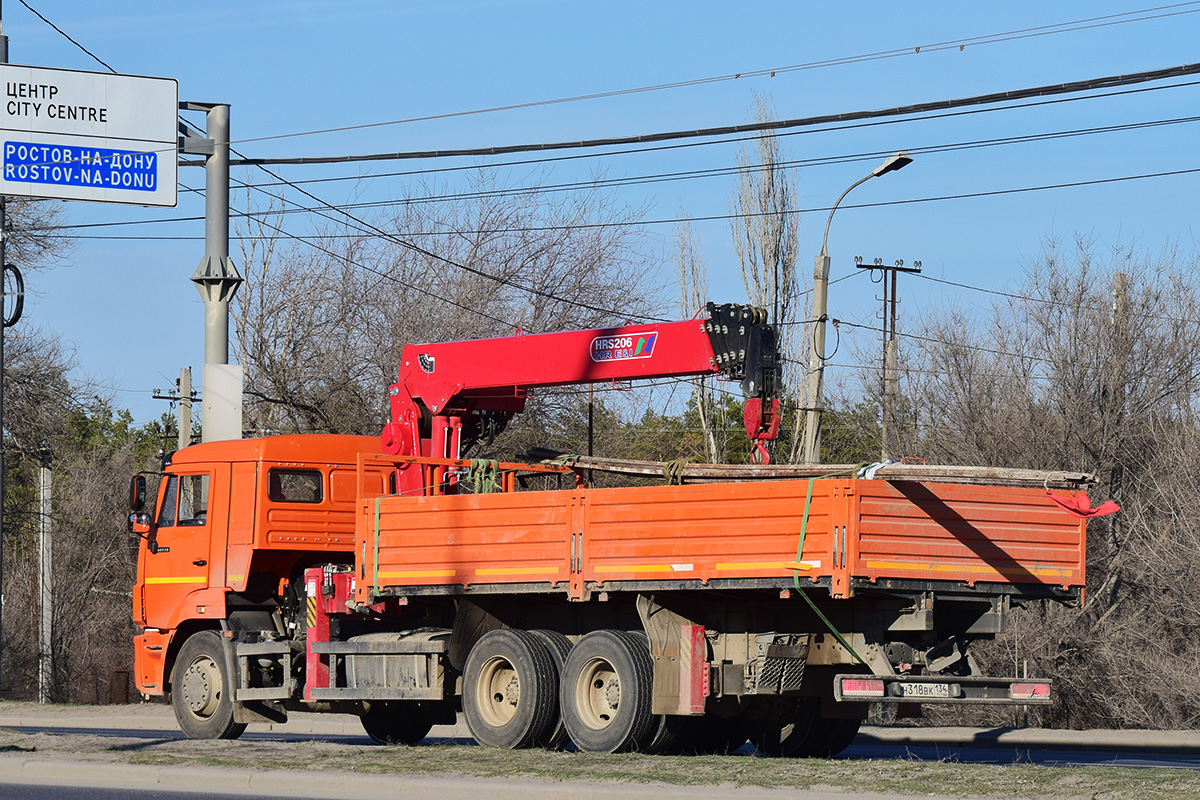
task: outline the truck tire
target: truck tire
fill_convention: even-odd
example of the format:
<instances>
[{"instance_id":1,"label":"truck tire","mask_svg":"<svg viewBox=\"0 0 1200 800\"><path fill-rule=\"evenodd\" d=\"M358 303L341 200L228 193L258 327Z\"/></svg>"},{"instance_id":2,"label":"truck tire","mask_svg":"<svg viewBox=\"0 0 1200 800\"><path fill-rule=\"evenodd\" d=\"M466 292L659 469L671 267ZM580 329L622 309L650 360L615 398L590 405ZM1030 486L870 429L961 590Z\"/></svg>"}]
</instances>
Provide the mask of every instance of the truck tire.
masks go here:
<instances>
[{"instance_id":1,"label":"truck tire","mask_svg":"<svg viewBox=\"0 0 1200 800\"><path fill-rule=\"evenodd\" d=\"M233 717L232 682L228 673L220 636L215 631L207 630L196 633L186 640L178 653L172 670L170 700L181 731L190 739L238 739L246 729L246 724L235 722Z\"/></svg>"},{"instance_id":2,"label":"truck tire","mask_svg":"<svg viewBox=\"0 0 1200 800\"><path fill-rule=\"evenodd\" d=\"M766 722L757 727L751 741L759 751L769 756L809 758L828 758L838 755L852 743L860 728L861 720L821 717L819 700L803 699L797 703L794 713L785 720L772 723Z\"/></svg>"},{"instance_id":3,"label":"truck tire","mask_svg":"<svg viewBox=\"0 0 1200 800\"><path fill-rule=\"evenodd\" d=\"M387 745L414 745L426 737L433 726L433 717L419 702L409 701L374 701L360 717L365 733L378 744Z\"/></svg>"},{"instance_id":4,"label":"truck tire","mask_svg":"<svg viewBox=\"0 0 1200 800\"><path fill-rule=\"evenodd\" d=\"M651 713L653 664L648 649L642 640L625 631L602 630L587 634L573 648L566 662L560 692L560 705L567 730L576 747L585 752L606 753L644 750L658 729L659 718Z\"/></svg>"},{"instance_id":5,"label":"truck tire","mask_svg":"<svg viewBox=\"0 0 1200 800\"><path fill-rule=\"evenodd\" d=\"M541 639L528 631L512 629L490 631L478 640L468 655L463 674L463 710L474 738L481 745L514 749L531 747L549 740L556 721L558 681L551 654Z\"/></svg>"},{"instance_id":6,"label":"truck tire","mask_svg":"<svg viewBox=\"0 0 1200 800\"><path fill-rule=\"evenodd\" d=\"M564 666L572 647L571 641L560 632L551 630L531 630L546 646L554 664L556 673L556 679L561 682ZM571 741L563 721L556 693L555 700L555 723L546 741L537 743L549 749L561 750Z\"/></svg>"},{"instance_id":7,"label":"truck tire","mask_svg":"<svg viewBox=\"0 0 1200 800\"><path fill-rule=\"evenodd\" d=\"M819 702L805 698L797 701L794 707L780 717L756 721L750 738L753 745L763 754L772 757L806 757L814 754L823 728L819 715Z\"/></svg>"},{"instance_id":8,"label":"truck tire","mask_svg":"<svg viewBox=\"0 0 1200 800\"><path fill-rule=\"evenodd\" d=\"M746 743L749 737L744 719L739 716L723 717L709 714L702 717L696 718L697 724L688 740L685 752L697 755L725 755L736 751Z\"/></svg>"},{"instance_id":9,"label":"truck tire","mask_svg":"<svg viewBox=\"0 0 1200 800\"><path fill-rule=\"evenodd\" d=\"M861 727L861 719L826 719L819 722L825 733L820 742L811 742L811 751L808 755L813 757L830 758L839 754L852 744Z\"/></svg>"}]
</instances>

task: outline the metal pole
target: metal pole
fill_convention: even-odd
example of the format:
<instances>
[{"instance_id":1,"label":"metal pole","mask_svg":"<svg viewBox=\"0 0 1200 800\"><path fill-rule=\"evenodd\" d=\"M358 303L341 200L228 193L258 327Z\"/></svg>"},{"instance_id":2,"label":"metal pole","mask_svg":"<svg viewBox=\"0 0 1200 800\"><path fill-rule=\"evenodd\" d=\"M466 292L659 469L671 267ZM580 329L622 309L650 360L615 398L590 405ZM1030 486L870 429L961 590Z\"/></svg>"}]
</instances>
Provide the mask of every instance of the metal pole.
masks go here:
<instances>
[{"instance_id":1,"label":"metal pole","mask_svg":"<svg viewBox=\"0 0 1200 800\"><path fill-rule=\"evenodd\" d=\"M815 259L813 295L813 329L808 378L808 407L804 435L804 448L803 461L807 464L819 463L820 457L820 422L822 411L823 370L824 362L830 262L827 249L828 235L833 216L841 202L851 190L873 177L872 173L854 183L841 194L831 209L824 232L821 252Z\"/></svg>"},{"instance_id":2,"label":"metal pole","mask_svg":"<svg viewBox=\"0 0 1200 800\"><path fill-rule=\"evenodd\" d=\"M877 166L867 175L849 186L839 197L830 210L824 232L821 253L817 256L814 271L813 304L813 327L808 378L808 407L805 424L803 461L807 464L819 463L820 458L820 422L822 411L823 370L825 354L825 331L828 302L828 284L830 262L827 248L828 236L834 213L844 198L855 188L870 179L902 168L913 160L906 151L901 151Z\"/></svg>"},{"instance_id":3,"label":"metal pole","mask_svg":"<svg viewBox=\"0 0 1200 800\"><path fill-rule=\"evenodd\" d=\"M52 533L51 522L52 500L52 475L50 467L51 454L47 448L41 451L42 463L39 472L40 482L39 557L40 568L39 591L39 630L38 685L39 703L51 703L51 688L53 672L52 628L53 620L52 563Z\"/></svg>"},{"instance_id":4,"label":"metal pole","mask_svg":"<svg viewBox=\"0 0 1200 800\"><path fill-rule=\"evenodd\" d=\"M5 276L7 228L6 211L6 198L0 195L0 658L3 654L3 623L2 618L4 601L3 582L3 546L5 485L4 478L5 470L4 447L4 323L5 310L4 283ZM2 11L0 11L0 63L8 63L8 38L3 32ZM2 672L0 672L0 696L3 688Z\"/></svg>"},{"instance_id":5,"label":"metal pole","mask_svg":"<svg viewBox=\"0 0 1200 800\"><path fill-rule=\"evenodd\" d=\"M206 113L206 135L213 143L213 153L206 159L205 170L206 181L205 198L205 260L212 266L229 264L228 253L229 219L229 161L230 107L226 105L215 105ZM205 300L205 364L228 364L228 305L233 293L222 291Z\"/></svg>"},{"instance_id":6,"label":"metal pole","mask_svg":"<svg viewBox=\"0 0 1200 800\"><path fill-rule=\"evenodd\" d=\"M187 110L203 110L207 113L205 138L184 146L184 151L205 153L206 191L205 254L191 279L203 299L205 308L205 359L202 378L204 415L202 437L205 442L224 439L239 439L242 434L242 373L240 367L229 365L229 303L243 280L229 256L229 173L230 109L228 104L183 103L181 107Z\"/></svg>"}]
</instances>

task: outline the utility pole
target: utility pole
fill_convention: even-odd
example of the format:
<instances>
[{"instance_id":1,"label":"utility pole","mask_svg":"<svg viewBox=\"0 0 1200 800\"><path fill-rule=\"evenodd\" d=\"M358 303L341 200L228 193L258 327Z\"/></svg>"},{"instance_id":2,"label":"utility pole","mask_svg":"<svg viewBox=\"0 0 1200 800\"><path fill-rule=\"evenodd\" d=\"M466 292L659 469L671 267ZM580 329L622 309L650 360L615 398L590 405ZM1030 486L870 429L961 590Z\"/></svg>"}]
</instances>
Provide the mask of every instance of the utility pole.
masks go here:
<instances>
[{"instance_id":1,"label":"utility pole","mask_svg":"<svg viewBox=\"0 0 1200 800\"><path fill-rule=\"evenodd\" d=\"M52 478L51 467L52 453L48 445L43 445L38 454L40 462L39 476L40 494L39 537L39 637L38 660L38 701L43 704L50 703L53 677L53 647L52 636L53 614L52 551Z\"/></svg>"},{"instance_id":2,"label":"utility pole","mask_svg":"<svg viewBox=\"0 0 1200 800\"><path fill-rule=\"evenodd\" d=\"M229 364L228 330L230 302L243 280L229 256L229 196L230 108L228 104L185 102L179 108L188 111L204 111L206 115L205 132L201 135L189 126L182 124L181 152L204 155L206 181L205 202L205 254L191 279L203 300L205 308L205 358L202 377L203 441L238 439L242 436L242 398L243 374L240 366Z\"/></svg>"},{"instance_id":3,"label":"utility pole","mask_svg":"<svg viewBox=\"0 0 1200 800\"><path fill-rule=\"evenodd\" d=\"M898 342L897 338L898 272L921 273L921 261L915 261L911 267L906 267L903 260L897 260L893 266L884 266L881 258L874 258L872 264L864 264L862 256L855 256L855 265L861 269L879 270L884 274L881 282L883 289L883 313L882 318L883 352L881 419L882 460L892 459L899 453L896 441L896 401L898 394Z\"/></svg>"},{"instance_id":4,"label":"utility pole","mask_svg":"<svg viewBox=\"0 0 1200 800\"><path fill-rule=\"evenodd\" d=\"M181 450L191 445L192 433L192 411L195 395L192 389L192 375L190 367L181 369L180 377L176 382L176 388L174 392L163 393L158 389L154 389L153 399L168 400L173 404L178 401L180 405L177 436L177 450Z\"/></svg>"},{"instance_id":5,"label":"utility pole","mask_svg":"<svg viewBox=\"0 0 1200 800\"><path fill-rule=\"evenodd\" d=\"M182 450L191 444L192 428L192 398L191 369L188 367L181 369L178 387L179 389L180 409L178 425L178 450Z\"/></svg>"}]
</instances>

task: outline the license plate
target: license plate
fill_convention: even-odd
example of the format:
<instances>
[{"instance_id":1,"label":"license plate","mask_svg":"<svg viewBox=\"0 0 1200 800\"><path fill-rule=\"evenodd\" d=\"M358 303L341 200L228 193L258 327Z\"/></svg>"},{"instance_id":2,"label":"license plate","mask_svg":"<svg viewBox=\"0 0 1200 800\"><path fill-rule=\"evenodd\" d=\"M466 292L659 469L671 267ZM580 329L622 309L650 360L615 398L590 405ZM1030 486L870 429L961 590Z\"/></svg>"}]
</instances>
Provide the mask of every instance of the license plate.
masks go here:
<instances>
[{"instance_id":1,"label":"license plate","mask_svg":"<svg viewBox=\"0 0 1200 800\"><path fill-rule=\"evenodd\" d=\"M943 683L899 683L900 696L904 697L925 698L950 698L950 688L949 684Z\"/></svg>"}]
</instances>

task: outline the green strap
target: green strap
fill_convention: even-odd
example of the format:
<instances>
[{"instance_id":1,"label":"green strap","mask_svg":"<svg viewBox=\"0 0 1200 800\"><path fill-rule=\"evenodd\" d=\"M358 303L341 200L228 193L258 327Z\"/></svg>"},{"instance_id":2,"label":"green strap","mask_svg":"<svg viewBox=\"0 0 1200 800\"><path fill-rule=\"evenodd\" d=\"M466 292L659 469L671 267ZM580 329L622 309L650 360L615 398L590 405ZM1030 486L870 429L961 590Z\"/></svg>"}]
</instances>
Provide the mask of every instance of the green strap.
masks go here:
<instances>
[{"instance_id":1,"label":"green strap","mask_svg":"<svg viewBox=\"0 0 1200 800\"><path fill-rule=\"evenodd\" d=\"M485 494L495 492L499 486L500 480L499 461L490 459L472 459L469 464L467 478L476 494Z\"/></svg>"},{"instance_id":2,"label":"green strap","mask_svg":"<svg viewBox=\"0 0 1200 800\"><path fill-rule=\"evenodd\" d=\"M800 586L799 578L800 570L796 568L793 576L795 589L830 631L837 641L860 663L866 665L866 661L853 649L849 643ZM847 472L837 472L809 479L796 558L797 565L802 562L802 554L808 523L812 497L815 480L829 478L847 474ZM856 466L848 474L855 474L860 467Z\"/></svg>"},{"instance_id":3,"label":"green strap","mask_svg":"<svg viewBox=\"0 0 1200 800\"><path fill-rule=\"evenodd\" d=\"M380 529L380 516L381 496L376 497L374 520L374 544L373 567L372 597L378 589L378 573L379 551Z\"/></svg>"},{"instance_id":4,"label":"green strap","mask_svg":"<svg viewBox=\"0 0 1200 800\"><path fill-rule=\"evenodd\" d=\"M690 463L688 459L684 458L674 459L663 464L662 472L667 485L683 485L684 468Z\"/></svg>"}]
</instances>

